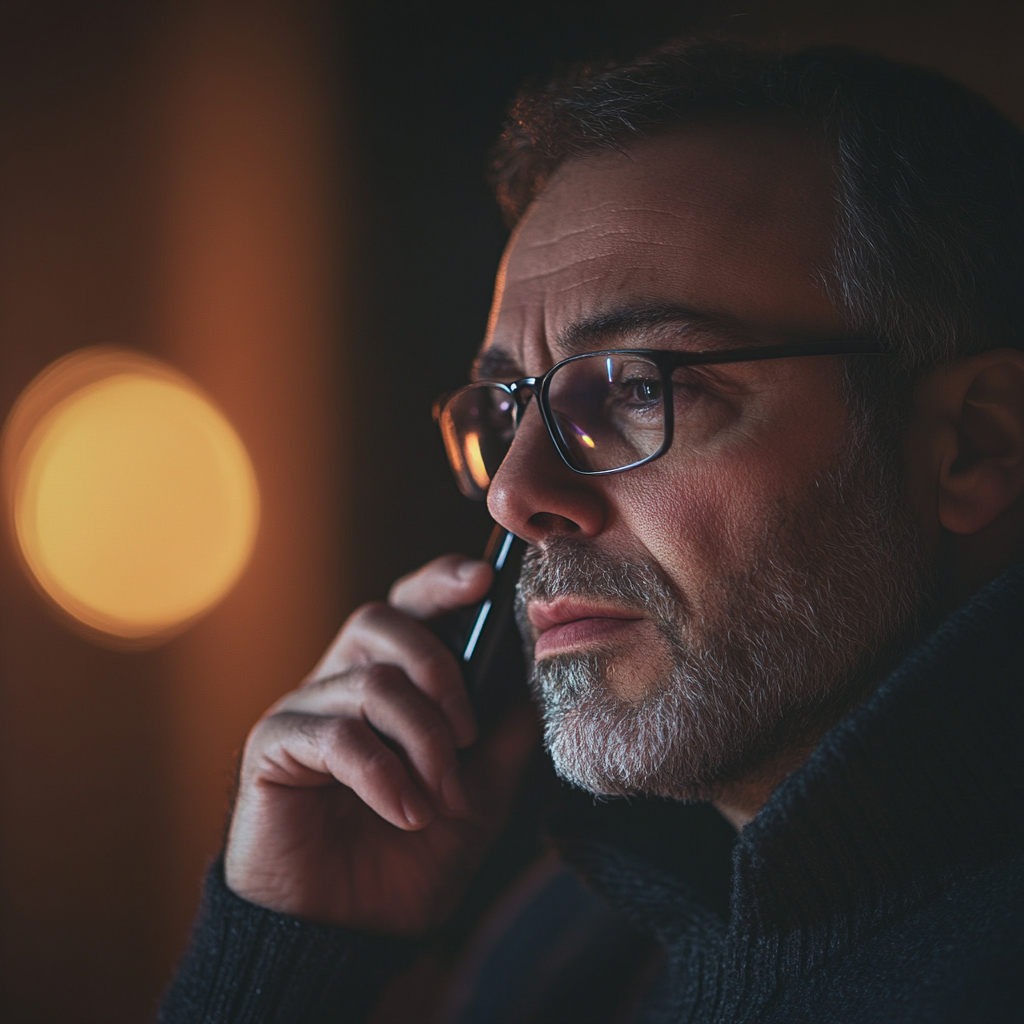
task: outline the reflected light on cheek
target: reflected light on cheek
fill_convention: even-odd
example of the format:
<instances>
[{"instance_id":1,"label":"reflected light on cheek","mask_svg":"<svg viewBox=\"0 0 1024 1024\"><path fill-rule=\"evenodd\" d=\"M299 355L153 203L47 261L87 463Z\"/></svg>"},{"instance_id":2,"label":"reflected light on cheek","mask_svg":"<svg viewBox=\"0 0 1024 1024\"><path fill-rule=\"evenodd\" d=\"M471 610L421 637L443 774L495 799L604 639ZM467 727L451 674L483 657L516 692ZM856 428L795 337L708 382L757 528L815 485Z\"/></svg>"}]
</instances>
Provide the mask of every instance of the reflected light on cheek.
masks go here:
<instances>
[{"instance_id":1,"label":"reflected light on cheek","mask_svg":"<svg viewBox=\"0 0 1024 1024\"><path fill-rule=\"evenodd\" d=\"M38 587L66 613L93 630L139 647L168 638L215 604L234 585L251 555L259 519L258 493L251 462L234 428L213 404L188 378L159 362L134 353L110 349L87 349L58 361L32 383L15 406L4 432L3 459L9 521L25 564Z\"/></svg>"},{"instance_id":2,"label":"reflected light on cheek","mask_svg":"<svg viewBox=\"0 0 1024 1024\"><path fill-rule=\"evenodd\" d=\"M482 490L486 490L489 486L491 481L485 465L481 450L479 435L475 432L468 432L465 438L465 454L467 466L475 484Z\"/></svg>"}]
</instances>

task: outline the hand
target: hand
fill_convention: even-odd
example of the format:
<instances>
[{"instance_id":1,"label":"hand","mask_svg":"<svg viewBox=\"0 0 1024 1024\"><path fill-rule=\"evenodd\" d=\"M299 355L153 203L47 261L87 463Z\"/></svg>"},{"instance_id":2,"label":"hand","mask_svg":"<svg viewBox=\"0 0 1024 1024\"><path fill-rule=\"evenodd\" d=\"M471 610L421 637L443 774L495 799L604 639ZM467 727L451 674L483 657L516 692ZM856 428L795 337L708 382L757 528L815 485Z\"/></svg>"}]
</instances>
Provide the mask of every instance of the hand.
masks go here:
<instances>
[{"instance_id":1,"label":"hand","mask_svg":"<svg viewBox=\"0 0 1024 1024\"><path fill-rule=\"evenodd\" d=\"M455 908L490 844L505 822L516 783L537 740L536 720L528 705L516 709L460 762L457 750L474 744L477 726L455 658L421 621L483 598L492 574L486 563L445 555L395 584L387 602L369 604L353 613L308 681L276 703L255 726L247 740L225 858L226 884L241 897L275 910L316 921L397 934L416 934L444 920Z\"/></svg>"}]
</instances>

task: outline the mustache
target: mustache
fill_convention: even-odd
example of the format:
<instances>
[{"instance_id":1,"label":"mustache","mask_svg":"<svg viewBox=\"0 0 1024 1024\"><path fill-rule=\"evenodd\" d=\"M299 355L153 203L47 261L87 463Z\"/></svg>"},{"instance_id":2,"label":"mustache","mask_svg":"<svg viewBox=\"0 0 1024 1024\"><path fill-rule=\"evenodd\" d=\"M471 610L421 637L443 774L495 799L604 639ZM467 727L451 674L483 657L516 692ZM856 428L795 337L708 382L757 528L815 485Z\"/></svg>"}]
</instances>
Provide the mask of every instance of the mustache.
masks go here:
<instances>
[{"instance_id":1,"label":"mustache","mask_svg":"<svg viewBox=\"0 0 1024 1024\"><path fill-rule=\"evenodd\" d=\"M515 600L516 620L523 637L533 637L533 628L526 615L529 601L546 600L569 596L594 597L613 600L625 610L635 610L662 622L678 621L681 615L688 618L687 602L655 562L618 555L611 555L586 543L568 538L553 538L542 548L530 546L524 555Z\"/></svg>"}]
</instances>

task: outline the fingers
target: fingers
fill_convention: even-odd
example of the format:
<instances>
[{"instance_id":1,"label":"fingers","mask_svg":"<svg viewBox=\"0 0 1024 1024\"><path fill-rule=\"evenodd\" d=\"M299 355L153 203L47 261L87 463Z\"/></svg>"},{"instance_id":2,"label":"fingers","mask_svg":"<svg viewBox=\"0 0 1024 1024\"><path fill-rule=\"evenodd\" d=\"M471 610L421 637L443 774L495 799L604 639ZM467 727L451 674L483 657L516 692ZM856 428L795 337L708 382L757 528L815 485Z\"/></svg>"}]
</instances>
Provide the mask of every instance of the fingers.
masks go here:
<instances>
[{"instance_id":1,"label":"fingers","mask_svg":"<svg viewBox=\"0 0 1024 1024\"><path fill-rule=\"evenodd\" d=\"M415 572L398 580L391 589L388 600L390 605L418 619L427 619L444 612L479 601L484 597L491 583L493 572L486 562L466 558L460 555L449 554L433 560Z\"/></svg>"},{"instance_id":2,"label":"fingers","mask_svg":"<svg viewBox=\"0 0 1024 1024\"><path fill-rule=\"evenodd\" d=\"M476 723L455 658L434 634L417 620L479 600L485 595L493 573L485 562L470 560L458 555L447 555L435 560L394 585L391 594L391 604L376 602L363 606L352 615L310 677L311 681L343 673L354 666L380 662L398 665L423 692L437 702L448 720L457 744L461 747L471 744L476 739Z\"/></svg>"},{"instance_id":3,"label":"fingers","mask_svg":"<svg viewBox=\"0 0 1024 1024\"><path fill-rule=\"evenodd\" d=\"M377 602L363 606L352 615L310 678L299 690L282 698L254 730L246 757L261 781L289 786L324 786L336 781L350 789L383 818L402 829L423 828L437 812L465 816L471 809L463 786L456 748L470 745L476 740L476 722L455 657L421 620L482 599L491 583L492 571L486 563L449 554L394 584L388 604Z\"/></svg>"},{"instance_id":4,"label":"fingers","mask_svg":"<svg viewBox=\"0 0 1024 1024\"><path fill-rule=\"evenodd\" d=\"M278 706L278 711L326 717L358 718L364 721L377 733L399 749L415 780L431 797L439 809L457 814L465 813L470 809L459 776L459 762L449 723L439 707L416 687L397 666L385 664L372 664L351 670L341 676L315 682L287 697Z\"/></svg>"},{"instance_id":5,"label":"fingers","mask_svg":"<svg viewBox=\"0 0 1024 1024\"><path fill-rule=\"evenodd\" d=\"M254 739L251 755L256 763L257 782L288 786L326 785L335 780L350 789L367 805L388 822L403 830L416 830L424 827L435 817L433 809L410 775L401 758L384 744L368 723L358 718L307 715L295 712L281 712L264 721Z\"/></svg>"},{"instance_id":6,"label":"fingers","mask_svg":"<svg viewBox=\"0 0 1024 1024\"><path fill-rule=\"evenodd\" d=\"M265 780L292 785L324 785L328 780L306 780L301 771L329 774L355 791L381 815L400 827L422 827L434 814L432 807L444 813L459 815L469 813L469 803L462 784L457 754L448 722L436 704L425 696L395 665L377 664L358 667L340 676L314 682L282 699L260 727L265 734L259 741L266 761L262 769ZM412 794L426 794L429 798L427 818L423 813L396 822L396 806L413 802ZM373 770L374 786L365 780L353 784L353 760L367 759ZM345 754L331 754L331 743L352 745ZM384 800L380 786L386 786L391 797ZM334 770L338 766L348 766L341 775ZM316 737L316 745L309 747L309 737ZM358 723L355 733L346 722ZM424 801L420 795L418 805L422 813ZM290 740L289 729L298 733ZM330 724L338 723L332 734Z\"/></svg>"},{"instance_id":7,"label":"fingers","mask_svg":"<svg viewBox=\"0 0 1024 1024\"><path fill-rule=\"evenodd\" d=\"M388 605L377 602L362 607L350 619L329 660L341 665L382 663L396 666L403 671L412 683L438 706L449 723L455 743L462 748L476 739L476 721L457 662L454 656L426 626Z\"/></svg>"}]
</instances>

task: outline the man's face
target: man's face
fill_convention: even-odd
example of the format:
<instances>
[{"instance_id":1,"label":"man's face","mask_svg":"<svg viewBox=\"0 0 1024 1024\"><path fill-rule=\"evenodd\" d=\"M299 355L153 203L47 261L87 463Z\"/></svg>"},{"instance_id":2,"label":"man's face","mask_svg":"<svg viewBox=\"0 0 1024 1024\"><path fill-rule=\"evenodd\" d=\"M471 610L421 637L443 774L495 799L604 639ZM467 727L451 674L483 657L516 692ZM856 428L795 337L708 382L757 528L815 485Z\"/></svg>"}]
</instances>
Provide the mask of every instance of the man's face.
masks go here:
<instances>
[{"instance_id":1,"label":"man's face","mask_svg":"<svg viewBox=\"0 0 1024 1024\"><path fill-rule=\"evenodd\" d=\"M851 425L835 357L808 357L692 369L681 375L675 399L676 435L670 452L652 463L619 475L585 478L563 465L532 404L489 491L489 508L497 520L533 545L522 584L522 609L537 664L535 683L548 716L548 743L566 775L599 792L643 790L684 797L707 794L719 782L796 738L786 719L804 723L842 702L859 671L906 625L919 590L916 553L890 504L895 483L874 478ZM761 121L716 124L569 162L523 218L506 254L478 376L505 380L542 373L568 354L605 348L708 349L841 337L843 326L820 281L830 259L834 215L832 170L821 148L793 126ZM634 770L587 766L614 748L659 748ZM674 730L667 747L656 738Z\"/></svg>"}]
</instances>

